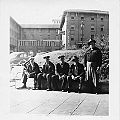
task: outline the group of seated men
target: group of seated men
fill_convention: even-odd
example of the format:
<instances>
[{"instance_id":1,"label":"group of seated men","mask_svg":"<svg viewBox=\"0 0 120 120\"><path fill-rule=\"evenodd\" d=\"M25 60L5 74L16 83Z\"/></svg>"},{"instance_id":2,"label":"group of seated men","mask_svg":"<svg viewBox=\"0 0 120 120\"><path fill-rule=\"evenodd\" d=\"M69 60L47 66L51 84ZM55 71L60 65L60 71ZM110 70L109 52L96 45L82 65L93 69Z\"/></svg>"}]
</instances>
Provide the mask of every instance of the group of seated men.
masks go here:
<instances>
[{"instance_id":1,"label":"group of seated men","mask_svg":"<svg viewBox=\"0 0 120 120\"><path fill-rule=\"evenodd\" d=\"M47 91L67 91L69 92L72 86L73 81L76 81L80 86L79 85L79 90L80 90L82 86L82 82L84 81L85 77L85 72L83 64L79 63L79 58L76 56L74 56L72 60L74 64L70 65L65 61L65 57L66 56L62 55L57 58L60 59L60 62L55 65L50 61L50 56L44 56L45 62L41 70L39 68L38 64L34 62L34 58L31 58L30 63L29 65L24 65L26 69L24 72L23 79L23 84L22 88L26 88L26 84L27 80L29 77L33 77L34 79L34 86L33 90L37 89L41 90L42 88L41 89L42 80L45 79L46 79L47 83Z\"/></svg>"}]
</instances>

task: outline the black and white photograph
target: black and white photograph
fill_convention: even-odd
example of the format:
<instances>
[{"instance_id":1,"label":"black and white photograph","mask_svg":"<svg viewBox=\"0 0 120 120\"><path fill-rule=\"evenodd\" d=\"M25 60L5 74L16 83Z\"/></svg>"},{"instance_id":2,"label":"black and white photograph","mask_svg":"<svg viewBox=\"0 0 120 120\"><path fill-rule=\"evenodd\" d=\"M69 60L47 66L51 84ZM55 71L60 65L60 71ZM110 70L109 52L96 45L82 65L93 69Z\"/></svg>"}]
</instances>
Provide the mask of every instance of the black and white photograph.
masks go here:
<instances>
[{"instance_id":1,"label":"black and white photograph","mask_svg":"<svg viewBox=\"0 0 120 120\"><path fill-rule=\"evenodd\" d=\"M87 118L96 119L119 119L119 114L118 109L120 108L119 101L119 76L117 73L119 65L118 58L114 58L116 54L119 56L119 41L117 41L119 32L118 16L119 0L47 0L1 0L1 27L2 34L4 39L1 38L0 43L1 41L1 52L4 57L0 56L3 64L2 63L0 69L3 77L0 77L3 85L4 82L5 86L4 88L2 85L0 93L5 96L1 99L1 103L2 107L6 108L8 112L4 111L2 112L6 115L11 115L15 117L10 119L18 119L28 116L30 117L25 119L35 119L33 116L40 118L57 119L73 119L83 119ZM2 104L5 97L7 96L6 107ZM4 48L7 55L4 54ZM5 20L7 21L4 27ZM117 63L116 67L113 65ZM6 83L4 81L8 79Z\"/></svg>"}]
</instances>

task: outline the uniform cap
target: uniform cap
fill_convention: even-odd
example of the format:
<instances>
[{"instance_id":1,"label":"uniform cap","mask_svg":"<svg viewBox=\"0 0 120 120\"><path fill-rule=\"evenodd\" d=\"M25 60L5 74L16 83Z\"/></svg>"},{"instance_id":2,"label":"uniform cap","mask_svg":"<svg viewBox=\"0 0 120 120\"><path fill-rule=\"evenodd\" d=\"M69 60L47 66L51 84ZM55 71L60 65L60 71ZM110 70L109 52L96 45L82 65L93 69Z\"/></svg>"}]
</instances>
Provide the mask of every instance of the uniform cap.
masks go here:
<instances>
[{"instance_id":1,"label":"uniform cap","mask_svg":"<svg viewBox=\"0 0 120 120\"><path fill-rule=\"evenodd\" d=\"M90 39L88 43L89 46L91 42L97 43L96 42L96 41L92 39Z\"/></svg>"}]
</instances>

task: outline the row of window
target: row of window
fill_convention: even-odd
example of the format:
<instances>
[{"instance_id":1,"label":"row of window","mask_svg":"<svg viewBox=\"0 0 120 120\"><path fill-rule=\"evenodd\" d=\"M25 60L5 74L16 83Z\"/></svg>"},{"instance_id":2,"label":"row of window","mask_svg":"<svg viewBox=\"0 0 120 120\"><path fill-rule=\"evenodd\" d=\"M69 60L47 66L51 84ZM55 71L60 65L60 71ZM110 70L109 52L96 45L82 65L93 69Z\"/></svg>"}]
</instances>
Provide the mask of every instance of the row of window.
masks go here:
<instances>
[{"instance_id":1,"label":"row of window","mask_svg":"<svg viewBox=\"0 0 120 120\"><path fill-rule=\"evenodd\" d=\"M30 29L32 30L28 29L29 33L30 31L33 35L35 33L33 32L37 30L35 29ZM42 33L43 28L41 28L38 30L40 34L41 33ZM54 30L52 29L46 29L49 34L51 30L52 31ZM25 34L27 30L27 29L23 29L23 33ZM55 29L55 32L58 33L58 29Z\"/></svg>"},{"instance_id":2,"label":"row of window","mask_svg":"<svg viewBox=\"0 0 120 120\"><path fill-rule=\"evenodd\" d=\"M46 46L59 46L60 42L56 41L19 41L19 46L42 46L44 44Z\"/></svg>"},{"instance_id":3,"label":"row of window","mask_svg":"<svg viewBox=\"0 0 120 120\"><path fill-rule=\"evenodd\" d=\"M71 41L74 41L75 40L75 36L73 35L71 35ZM101 38L103 38L104 36L108 36L106 35L101 34L100 37ZM96 36L93 34L92 33L90 37L93 38ZM81 37L81 42L82 40L82 35ZM83 37L84 39L84 35L83 33Z\"/></svg>"},{"instance_id":4,"label":"row of window","mask_svg":"<svg viewBox=\"0 0 120 120\"><path fill-rule=\"evenodd\" d=\"M40 35L39 38L41 39L51 39L49 34L47 37L43 38L42 37L42 35ZM32 33L30 39L33 39L31 40L35 39L34 33L33 35ZM27 38L25 33L23 36L23 39L26 39ZM57 41L59 39L58 35L56 35L55 38Z\"/></svg>"},{"instance_id":5,"label":"row of window","mask_svg":"<svg viewBox=\"0 0 120 120\"><path fill-rule=\"evenodd\" d=\"M91 15L90 20L94 21L96 19L94 18L96 17L92 16ZM85 19L84 15L81 15L80 19L82 20L86 20ZM71 16L71 20L75 20L75 16ZM100 20L103 21L104 19L104 17L101 17ZM106 16L106 18L107 18L107 17Z\"/></svg>"},{"instance_id":6,"label":"row of window","mask_svg":"<svg viewBox=\"0 0 120 120\"><path fill-rule=\"evenodd\" d=\"M93 24L91 24L91 31L95 31L95 25ZM75 30L75 25L71 25L70 29L73 30ZM99 26L101 27L100 30L100 31L104 31L104 25ZM82 31L82 26L81 29Z\"/></svg>"},{"instance_id":7,"label":"row of window","mask_svg":"<svg viewBox=\"0 0 120 120\"><path fill-rule=\"evenodd\" d=\"M59 46L60 43L59 42L51 41L46 41L44 42L45 46L49 47L50 46Z\"/></svg>"}]
</instances>

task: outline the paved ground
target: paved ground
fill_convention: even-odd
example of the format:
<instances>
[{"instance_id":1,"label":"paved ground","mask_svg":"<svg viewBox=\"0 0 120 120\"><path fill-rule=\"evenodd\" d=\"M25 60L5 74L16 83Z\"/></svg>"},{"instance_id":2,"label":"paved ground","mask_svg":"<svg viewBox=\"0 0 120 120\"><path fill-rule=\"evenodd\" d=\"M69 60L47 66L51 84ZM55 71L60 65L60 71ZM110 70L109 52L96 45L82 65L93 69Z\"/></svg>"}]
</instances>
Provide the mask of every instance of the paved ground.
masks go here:
<instances>
[{"instance_id":1,"label":"paved ground","mask_svg":"<svg viewBox=\"0 0 120 120\"><path fill-rule=\"evenodd\" d=\"M21 90L15 89L15 86L11 87L10 88L10 113L15 113L32 114L45 115L49 116L54 115L77 115L81 116L85 115L94 116L108 116L109 114L109 94L101 94L95 95L97 94L79 93L73 93L75 92L70 93L58 91L53 91L39 90L23 89ZM33 84L29 83L26 85L30 86Z\"/></svg>"}]
</instances>

